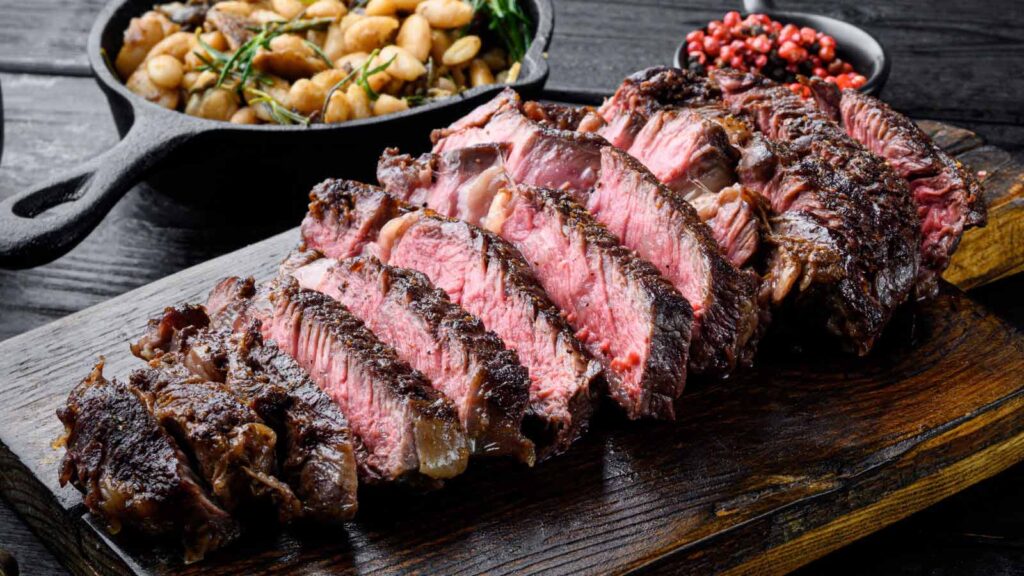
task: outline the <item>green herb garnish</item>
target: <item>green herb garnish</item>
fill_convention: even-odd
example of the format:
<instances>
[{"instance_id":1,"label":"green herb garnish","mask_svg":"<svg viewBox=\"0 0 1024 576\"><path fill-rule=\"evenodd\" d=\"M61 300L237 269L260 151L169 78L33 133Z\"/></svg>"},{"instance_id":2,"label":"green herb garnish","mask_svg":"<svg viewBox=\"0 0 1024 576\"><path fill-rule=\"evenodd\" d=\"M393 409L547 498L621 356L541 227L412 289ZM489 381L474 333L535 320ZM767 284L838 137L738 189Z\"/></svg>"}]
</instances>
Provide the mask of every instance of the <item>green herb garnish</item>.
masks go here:
<instances>
[{"instance_id":1,"label":"green herb garnish","mask_svg":"<svg viewBox=\"0 0 1024 576\"><path fill-rule=\"evenodd\" d=\"M250 105L265 103L270 107L270 113L273 119L279 124L287 125L296 124L300 124L304 126L308 126L310 122L309 118L293 111L284 106L269 94L260 90L248 87L247 91L258 96L249 101Z\"/></svg>"},{"instance_id":2,"label":"green herb garnish","mask_svg":"<svg viewBox=\"0 0 1024 576\"><path fill-rule=\"evenodd\" d=\"M525 55L529 44L530 32L530 21L518 4L517 0L472 0L471 4L475 12L486 18L488 29L496 33L505 45L507 51L512 62L521 61Z\"/></svg>"}]
</instances>

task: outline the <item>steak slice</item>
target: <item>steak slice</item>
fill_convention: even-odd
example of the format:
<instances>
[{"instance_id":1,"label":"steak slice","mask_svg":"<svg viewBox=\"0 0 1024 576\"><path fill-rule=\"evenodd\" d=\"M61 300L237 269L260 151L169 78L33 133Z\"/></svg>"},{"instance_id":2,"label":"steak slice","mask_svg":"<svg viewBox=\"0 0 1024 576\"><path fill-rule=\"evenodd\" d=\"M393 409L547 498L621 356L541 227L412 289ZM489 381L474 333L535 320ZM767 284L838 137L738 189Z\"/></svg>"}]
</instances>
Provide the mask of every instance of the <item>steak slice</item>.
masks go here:
<instances>
[{"instance_id":1,"label":"steak slice","mask_svg":"<svg viewBox=\"0 0 1024 576\"><path fill-rule=\"evenodd\" d=\"M276 478L276 434L224 384L207 380L191 373L170 354L151 361L150 368L132 371L129 384L141 391L156 420L183 446L196 462L200 473L221 505L230 512L240 512L247 505L273 503L282 521L288 521L301 515L301 505L288 486Z\"/></svg>"},{"instance_id":2,"label":"steak slice","mask_svg":"<svg viewBox=\"0 0 1024 576\"><path fill-rule=\"evenodd\" d=\"M453 303L421 273L384 264L371 255L338 261L326 258L317 259L292 272L302 287L323 293L338 301L368 326L381 340L395 348L400 358L425 374L436 388L452 402L477 454L509 455L529 464L534 462L534 445L521 434L522 419L528 402L530 382L527 370L520 365L516 353L507 349L497 335L485 329L481 321Z\"/></svg>"},{"instance_id":3,"label":"steak slice","mask_svg":"<svg viewBox=\"0 0 1024 576\"><path fill-rule=\"evenodd\" d=\"M405 236L403 246L410 249L396 251L397 260L380 259L392 265L416 270L426 275L430 282L447 293L450 299L481 320L486 328L496 333L517 355L530 376L530 402L524 422L525 431L535 444L538 459L561 453L585 432L593 409L595 391L602 381L600 366L586 351L560 313L541 288L518 252L498 237L466 224L430 217ZM316 238L304 237L306 245L335 258L331 244L319 245ZM355 203L380 201L375 194L354 196ZM391 225L391 234L399 230ZM371 252L377 246L365 246Z\"/></svg>"},{"instance_id":4,"label":"steak slice","mask_svg":"<svg viewBox=\"0 0 1024 576\"><path fill-rule=\"evenodd\" d=\"M606 145L598 153L599 164L592 170L599 175L594 188L567 190L625 245L656 266L690 303L694 314L689 369L696 374L727 375L736 365L749 363L756 349L758 313L755 303L756 284L753 277L736 269L720 253L707 226L701 223L694 209L677 194L661 185L649 172L626 154ZM378 165L378 178L388 192L423 203L445 215L480 224L485 220L473 218L480 211L464 212L462 206L484 204L484 198L493 198L510 180L501 170L504 145L479 145L441 154L427 154L417 160L387 150ZM462 166L475 166L474 172L488 175L486 179L458 178Z\"/></svg>"},{"instance_id":5,"label":"steak slice","mask_svg":"<svg viewBox=\"0 0 1024 576\"><path fill-rule=\"evenodd\" d=\"M264 337L275 341L279 347L296 360L341 409L361 444L357 453L362 477L369 482L401 480L430 487L465 471L468 455L467 440L459 425L455 411L421 374L400 360L393 349L383 343L341 304L320 293L301 289L293 278L283 277L255 294L246 313L259 322ZM218 291L239 281L221 282Z\"/></svg>"},{"instance_id":6,"label":"steak slice","mask_svg":"<svg viewBox=\"0 0 1024 576\"><path fill-rule=\"evenodd\" d=\"M690 202L697 211L699 217L711 229L713 237L729 261L738 268L742 268L749 263L760 247L763 228L762 206L761 197L739 184L735 184L715 193L704 193L691 198Z\"/></svg>"},{"instance_id":7,"label":"steak slice","mask_svg":"<svg viewBox=\"0 0 1024 576\"><path fill-rule=\"evenodd\" d=\"M137 356L149 360L171 353L196 376L223 383L277 433L280 475L302 502L302 516L320 522L339 522L353 518L357 509L357 472L351 431L343 415L333 402L290 357L280 351L273 342L264 342L257 326L247 326L234 333L229 329L210 328L211 320L201 306L186 305L166 308L161 317L150 322L148 331L132 349Z\"/></svg>"},{"instance_id":8,"label":"steak slice","mask_svg":"<svg viewBox=\"0 0 1024 576\"><path fill-rule=\"evenodd\" d=\"M326 252L323 247L331 246L330 252L340 258L359 255L364 245L374 240L381 226L388 221L398 215L399 204L378 188L350 180L328 179L312 189L308 212L300 228L304 239L314 245L319 246L321 251Z\"/></svg>"},{"instance_id":9,"label":"steak slice","mask_svg":"<svg viewBox=\"0 0 1024 576\"><path fill-rule=\"evenodd\" d=\"M239 534L238 524L207 493L190 467L186 456L148 410L142 393L130 385L105 379L102 374L103 362L100 361L86 378L71 391L65 405L56 413L65 427L65 454L61 463L60 482L62 486L70 482L84 495L83 502L91 512L101 518L113 534L125 527L151 535L180 535L184 543L186 563L201 560L205 555L232 542Z\"/></svg>"},{"instance_id":10,"label":"steak slice","mask_svg":"<svg viewBox=\"0 0 1024 576\"><path fill-rule=\"evenodd\" d=\"M938 287L936 279L946 269L965 229L984 225L987 219L981 188L975 176L960 163L941 150L915 123L879 100L852 90L845 90L842 94L840 108L847 133L875 153L886 159L896 173L907 181L910 192L916 205L921 227L921 277L926 290Z\"/></svg>"}]
</instances>

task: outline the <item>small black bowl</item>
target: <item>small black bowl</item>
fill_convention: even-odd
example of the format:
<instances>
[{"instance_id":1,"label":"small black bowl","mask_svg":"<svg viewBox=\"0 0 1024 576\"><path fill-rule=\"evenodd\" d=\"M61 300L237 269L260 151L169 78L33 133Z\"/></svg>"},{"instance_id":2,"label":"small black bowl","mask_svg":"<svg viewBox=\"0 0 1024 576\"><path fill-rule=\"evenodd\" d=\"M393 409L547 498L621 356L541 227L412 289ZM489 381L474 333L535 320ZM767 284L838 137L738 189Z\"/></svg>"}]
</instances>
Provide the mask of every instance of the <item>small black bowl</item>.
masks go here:
<instances>
[{"instance_id":1,"label":"small black bowl","mask_svg":"<svg viewBox=\"0 0 1024 576\"><path fill-rule=\"evenodd\" d=\"M890 69L890 60L888 52L878 40L862 29L847 22L825 16L799 12L779 11L771 0L744 0L744 9L746 13L766 14L773 19L783 23L789 23L799 26L808 26L835 38L838 57L851 64L856 71L866 77L868 81L858 89L864 93L877 96L881 91L889 75ZM675 53L674 66L686 68L687 63L686 43L684 39Z\"/></svg>"}]
</instances>

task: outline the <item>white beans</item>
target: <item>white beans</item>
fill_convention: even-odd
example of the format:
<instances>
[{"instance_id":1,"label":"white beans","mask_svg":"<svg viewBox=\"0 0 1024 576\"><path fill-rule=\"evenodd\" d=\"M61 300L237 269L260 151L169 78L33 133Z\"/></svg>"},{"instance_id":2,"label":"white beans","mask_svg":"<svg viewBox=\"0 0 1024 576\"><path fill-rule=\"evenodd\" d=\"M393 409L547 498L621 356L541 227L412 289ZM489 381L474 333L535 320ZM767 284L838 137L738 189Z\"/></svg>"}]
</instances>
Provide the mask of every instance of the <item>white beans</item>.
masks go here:
<instances>
[{"instance_id":1,"label":"white beans","mask_svg":"<svg viewBox=\"0 0 1024 576\"><path fill-rule=\"evenodd\" d=\"M415 10L417 6L422 0L393 0L397 10L401 12L411 12Z\"/></svg>"},{"instance_id":2,"label":"white beans","mask_svg":"<svg viewBox=\"0 0 1024 576\"><path fill-rule=\"evenodd\" d=\"M141 67L134 71L126 83L126 87L131 91L154 103L169 109L173 109L177 107L179 100L179 92L176 90L170 90L164 89L156 85L150 78L145 68Z\"/></svg>"},{"instance_id":3,"label":"white beans","mask_svg":"<svg viewBox=\"0 0 1024 576\"><path fill-rule=\"evenodd\" d=\"M384 62L394 59L386 70L392 77L407 81L412 81L417 79L426 73L426 69L422 62L412 54L403 48L395 45L388 45L380 53L377 61Z\"/></svg>"},{"instance_id":4,"label":"white beans","mask_svg":"<svg viewBox=\"0 0 1024 576\"><path fill-rule=\"evenodd\" d=\"M166 54L162 54L148 60L146 64L146 71L151 81L156 85L161 88L170 90L177 89L181 82L184 74L182 63L173 56Z\"/></svg>"},{"instance_id":5,"label":"white beans","mask_svg":"<svg viewBox=\"0 0 1024 576\"><path fill-rule=\"evenodd\" d=\"M287 19L291 19L301 13L305 7L303 3L299 0L271 0L271 5L276 12Z\"/></svg>"},{"instance_id":6,"label":"white beans","mask_svg":"<svg viewBox=\"0 0 1024 576\"><path fill-rule=\"evenodd\" d=\"M258 118L254 109L248 106L238 109L231 117L229 122L236 124L255 124L258 122Z\"/></svg>"},{"instance_id":7,"label":"white beans","mask_svg":"<svg viewBox=\"0 0 1024 576\"><path fill-rule=\"evenodd\" d=\"M430 55L432 45L430 24L424 17L418 14L412 14L403 22L396 39L396 44L412 55L421 62L425 62Z\"/></svg>"},{"instance_id":8,"label":"white beans","mask_svg":"<svg viewBox=\"0 0 1024 576\"><path fill-rule=\"evenodd\" d=\"M287 104L303 115L308 115L321 109L326 95L326 91L318 85L310 80L303 78L295 82L289 91Z\"/></svg>"},{"instance_id":9,"label":"white beans","mask_svg":"<svg viewBox=\"0 0 1024 576\"><path fill-rule=\"evenodd\" d=\"M351 118L356 119L367 118L372 115L371 103L365 91L359 85L353 84L348 87L346 93L347 99L351 107Z\"/></svg>"},{"instance_id":10,"label":"white beans","mask_svg":"<svg viewBox=\"0 0 1024 576\"><path fill-rule=\"evenodd\" d=\"M332 18L339 19L347 13L347 8L343 3L337 0L318 0L306 8L305 17L310 18Z\"/></svg>"},{"instance_id":11,"label":"white beans","mask_svg":"<svg viewBox=\"0 0 1024 576\"><path fill-rule=\"evenodd\" d=\"M442 61L444 54L451 45L451 40L449 36L446 32L439 30L431 30L431 56L437 64Z\"/></svg>"},{"instance_id":12,"label":"white beans","mask_svg":"<svg viewBox=\"0 0 1024 576\"><path fill-rule=\"evenodd\" d=\"M397 10L394 0L369 0L365 7L365 13L369 16L391 16L395 14Z\"/></svg>"},{"instance_id":13,"label":"white beans","mask_svg":"<svg viewBox=\"0 0 1024 576\"><path fill-rule=\"evenodd\" d=\"M417 5L415 12L425 17L433 28L449 29L460 28L469 24L473 16L473 9L469 4L460 0L425 0Z\"/></svg>"},{"instance_id":14,"label":"white beans","mask_svg":"<svg viewBox=\"0 0 1024 576\"><path fill-rule=\"evenodd\" d=\"M401 111L408 110L409 106L406 100L397 98L387 94L383 94L373 103L373 114L376 116L381 116Z\"/></svg>"},{"instance_id":15,"label":"white beans","mask_svg":"<svg viewBox=\"0 0 1024 576\"><path fill-rule=\"evenodd\" d=\"M486 85L494 84L495 80L490 68L482 59L475 59L470 63L469 73L471 86L476 87Z\"/></svg>"},{"instance_id":16,"label":"white beans","mask_svg":"<svg viewBox=\"0 0 1024 576\"><path fill-rule=\"evenodd\" d=\"M344 33L345 45L346 49L351 52L358 51L368 52L383 47L390 39L399 26L397 19L387 16L368 16L353 23Z\"/></svg>"},{"instance_id":17,"label":"white beans","mask_svg":"<svg viewBox=\"0 0 1024 576\"><path fill-rule=\"evenodd\" d=\"M338 90L333 93L327 105L324 117L324 121L328 123L335 123L347 121L352 115L352 107L345 92Z\"/></svg>"},{"instance_id":18,"label":"white beans","mask_svg":"<svg viewBox=\"0 0 1024 576\"><path fill-rule=\"evenodd\" d=\"M235 94L231 91L224 88L213 88L208 90L202 95L196 115L204 118L216 120L229 120L235 113L238 109L238 103Z\"/></svg>"},{"instance_id":19,"label":"white beans","mask_svg":"<svg viewBox=\"0 0 1024 576\"><path fill-rule=\"evenodd\" d=\"M164 28L161 20L155 12L148 12L140 18L132 18L124 34L124 41L115 61L115 68L123 79L128 79L144 60L150 50L165 37Z\"/></svg>"},{"instance_id":20,"label":"white beans","mask_svg":"<svg viewBox=\"0 0 1024 576\"><path fill-rule=\"evenodd\" d=\"M480 37L473 35L468 35L454 42L443 54L442 61L445 66L454 67L463 65L471 61L476 56L480 49L482 43Z\"/></svg>"}]
</instances>

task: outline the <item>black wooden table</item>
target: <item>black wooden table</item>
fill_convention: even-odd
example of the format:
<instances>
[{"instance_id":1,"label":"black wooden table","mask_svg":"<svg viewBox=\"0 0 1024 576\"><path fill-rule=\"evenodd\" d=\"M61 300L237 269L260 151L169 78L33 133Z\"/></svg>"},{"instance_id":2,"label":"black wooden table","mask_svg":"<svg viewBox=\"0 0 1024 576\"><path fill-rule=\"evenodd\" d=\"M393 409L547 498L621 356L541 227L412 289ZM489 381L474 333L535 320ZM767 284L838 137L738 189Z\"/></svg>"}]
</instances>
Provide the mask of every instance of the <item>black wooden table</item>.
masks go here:
<instances>
[{"instance_id":1,"label":"black wooden table","mask_svg":"<svg viewBox=\"0 0 1024 576\"><path fill-rule=\"evenodd\" d=\"M1024 3L1018 0L974 1L856 0L829 5L809 0L781 0L784 7L822 12L858 23L876 34L891 51L895 65L883 98L913 117L939 120L969 128L1024 160ZM223 217L224 205L170 198L139 185L82 245L60 260L37 269L15 272L0 271L0 341L144 284L295 225L296 214L281 215L271 203L249 203L232 207L232 219ZM5 148L0 169L0 199L111 146L118 138L101 94L90 78L84 51L85 37L103 0L34 0L30 2L0 0L0 73L5 107ZM805 574L1024 574L1024 466L1019 466L802 569ZM550 51L549 97L557 98L578 92L607 93L629 72L649 65L669 63L676 44L687 31L740 4L706 1L639 0L556 0L556 32ZM0 501L0 546L17 556L24 574L66 573L4 502ZM1024 328L1024 274L971 292L971 296Z\"/></svg>"}]
</instances>

